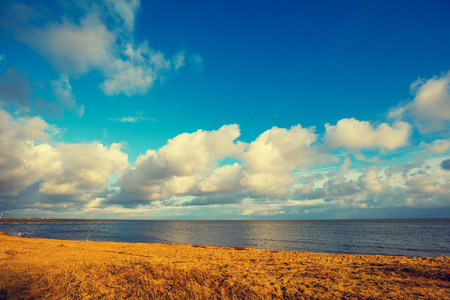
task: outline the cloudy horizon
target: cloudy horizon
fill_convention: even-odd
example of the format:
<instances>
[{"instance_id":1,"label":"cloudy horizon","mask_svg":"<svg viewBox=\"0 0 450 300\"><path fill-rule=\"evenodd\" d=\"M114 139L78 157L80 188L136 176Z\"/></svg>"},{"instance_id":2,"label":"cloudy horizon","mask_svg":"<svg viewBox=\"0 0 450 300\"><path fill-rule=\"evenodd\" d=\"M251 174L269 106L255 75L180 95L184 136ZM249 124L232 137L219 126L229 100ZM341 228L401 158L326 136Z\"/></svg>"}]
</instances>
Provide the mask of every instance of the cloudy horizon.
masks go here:
<instances>
[{"instance_id":1,"label":"cloudy horizon","mask_svg":"<svg viewBox=\"0 0 450 300\"><path fill-rule=\"evenodd\" d=\"M450 217L450 64L446 52L450 43L441 36L450 26L440 2L435 7L374 5L355 2L337 7L326 1L315 4L257 2L243 5L234 2L191 5L180 3L171 8L165 4L135 0L69 1L51 3L7 1L0 7L0 29L4 46L0 48L0 211L7 217L36 217L134 219L316 219ZM412 37L415 43L405 45ZM423 12L423 21L416 19Z\"/></svg>"}]
</instances>

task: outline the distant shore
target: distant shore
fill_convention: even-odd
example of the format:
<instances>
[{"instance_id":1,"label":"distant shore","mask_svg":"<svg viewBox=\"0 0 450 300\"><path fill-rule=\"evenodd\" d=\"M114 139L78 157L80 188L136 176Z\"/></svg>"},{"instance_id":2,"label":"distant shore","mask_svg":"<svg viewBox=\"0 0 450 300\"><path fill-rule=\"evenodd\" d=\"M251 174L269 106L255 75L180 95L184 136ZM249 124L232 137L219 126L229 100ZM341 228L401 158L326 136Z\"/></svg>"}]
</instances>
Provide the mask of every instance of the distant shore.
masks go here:
<instances>
[{"instance_id":1,"label":"distant shore","mask_svg":"<svg viewBox=\"0 0 450 300\"><path fill-rule=\"evenodd\" d=\"M55 221L60 219L50 218L0 218L0 222L5 221L40 221L44 220L49 221Z\"/></svg>"},{"instance_id":2,"label":"distant shore","mask_svg":"<svg viewBox=\"0 0 450 300\"><path fill-rule=\"evenodd\" d=\"M320 299L450 299L450 257L412 257L357 255L275 251L241 248L232 248L192 245L73 241L12 237L1 233L0 241L0 299L58 299L62 298L105 299L155 299Z\"/></svg>"},{"instance_id":3,"label":"distant shore","mask_svg":"<svg viewBox=\"0 0 450 300\"><path fill-rule=\"evenodd\" d=\"M20 225L59 225L63 224L76 225L83 225L108 224L123 224L120 222L73 222L45 221L12 221L14 222L6 221L0 221L0 225L9 225L13 224Z\"/></svg>"}]
</instances>

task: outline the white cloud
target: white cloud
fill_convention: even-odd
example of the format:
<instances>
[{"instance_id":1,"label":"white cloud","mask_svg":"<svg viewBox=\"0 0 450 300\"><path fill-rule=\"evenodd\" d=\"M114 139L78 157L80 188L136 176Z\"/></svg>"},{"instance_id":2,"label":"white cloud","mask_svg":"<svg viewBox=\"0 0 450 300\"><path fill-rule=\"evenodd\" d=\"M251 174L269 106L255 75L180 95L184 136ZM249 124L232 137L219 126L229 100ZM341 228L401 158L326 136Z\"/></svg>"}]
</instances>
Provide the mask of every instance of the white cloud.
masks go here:
<instances>
[{"instance_id":1,"label":"white cloud","mask_svg":"<svg viewBox=\"0 0 450 300\"><path fill-rule=\"evenodd\" d=\"M325 124L326 131L325 136L325 140L329 143L332 148L344 147L351 150L362 149L370 149L377 148L393 150L407 145L411 132L411 125L405 122L397 121L391 126L385 123L381 123L375 129L368 121L359 121L353 118L347 119L348 118L338 121L336 125Z\"/></svg>"},{"instance_id":2,"label":"white cloud","mask_svg":"<svg viewBox=\"0 0 450 300\"><path fill-rule=\"evenodd\" d=\"M173 58L173 62L175 70L177 70L183 66L185 65L185 56L184 52L180 52Z\"/></svg>"},{"instance_id":3,"label":"white cloud","mask_svg":"<svg viewBox=\"0 0 450 300\"><path fill-rule=\"evenodd\" d=\"M240 190L241 167L237 162L232 165L226 165L216 169L212 170L210 174L205 178L198 183L198 187L201 192L206 193L232 193L236 192Z\"/></svg>"},{"instance_id":4,"label":"white cloud","mask_svg":"<svg viewBox=\"0 0 450 300\"><path fill-rule=\"evenodd\" d=\"M97 12L92 12L85 15L78 24L65 20L61 22L49 22L45 27L41 28L26 24L19 28L14 29L18 39L34 48L51 62L56 69L63 74L76 75L82 74L96 68L102 68L103 65L107 64L113 48L115 44L116 37L102 22Z\"/></svg>"},{"instance_id":5,"label":"white cloud","mask_svg":"<svg viewBox=\"0 0 450 300\"><path fill-rule=\"evenodd\" d=\"M303 128L299 125L286 129L274 127L262 133L257 139L250 144L248 149L243 156L243 178L240 183L247 188L272 197L279 197L288 195L290 187L295 181L295 177L292 176L292 172L300 167L309 166L324 160L328 159L321 155L317 148L311 145L316 142L317 136L314 132L315 128Z\"/></svg>"},{"instance_id":6,"label":"white cloud","mask_svg":"<svg viewBox=\"0 0 450 300\"><path fill-rule=\"evenodd\" d=\"M423 142L420 143L420 145L428 148L433 152L439 154L443 154L449 151L450 147L450 140L446 139L439 139L434 141L430 144Z\"/></svg>"},{"instance_id":7,"label":"white cloud","mask_svg":"<svg viewBox=\"0 0 450 300\"><path fill-rule=\"evenodd\" d=\"M409 104L409 108L411 111L420 131L424 133L434 132L448 128L446 126L450 120L450 72L440 77L435 77L425 82L422 80L418 81L415 87L417 90L414 100Z\"/></svg>"},{"instance_id":8,"label":"white cloud","mask_svg":"<svg viewBox=\"0 0 450 300\"><path fill-rule=\"evenodd\" d=\"M450 72L439 77L436 76L428 80L425 80L420 78L411 85L411 92L414 96L414 98L411 102L397 106L389 111L388 117L395 120L406 119L412 120L422 134L427 134L445 130L449 126L450 118Z\"/></svg>"},{"instance_id":9,"label":"white cloud","mask_svg":"<svg viewBox=\"0 0 450 300\"><path fill-rule=\"evenodd\" d=\"M369 191L375 193L382 193L386 188L385 184L380 176L378 176L379 169L373 166L368 168L364 174L359 178L359 182L361 186L364 190Z\"/></svg>"},{"instance_id":10,"label":"white cloud","mask_svg":"<svg viewBox=\"0 0 450 300\"><path fill-rule=\"evenodd\" d=\"M141 114L137 114L133 116L124 116L120 118L107 118L110 120L115 122L126 123L135 123L145 121L154 121L156 120L147 118Z\"/></svg>"},{"instance_id":11,"label":"white cloud","mask_svg":"<svg viewBox=\"0 0 450 300\"><path fill-rule=\"evenodd\" d=\"M123 23L128 31L133 31L134 29L136 15L140 7L140 0L106 0L105 3L110 6L112 12L118 15L119 20L123 20Z\"/></svg>"},{"instance_id":12,"label":"white cloud","mask_svg":"<svg viewBox=\"0 0 450 300\"><path fill-rule=\"evenodd\" d=\"M244 150L244 143L234 141L241 135L238 125L224 125L219 130L209 131L199 130L193 133L183 133L170 140L162 147L158 151L148 150L145 155L141 155L136 161L136 166L129 169L120 176L119 184L125 193L134 194L141 194L143 199L156 200L169 199L172 195L183 194L199 194L225 190L235 183L229 176L236 173L236 169L240 169L238 165L227 166L217 169L219 160L228 157L238 157Z\"/></svg>"},{"instance_id":13,"label":"white cloud","mask_svg":"<svg viewBox=\"0 0 450 300\"><path fill-rule=\"evenodd\" d=\"M38 117L13 119L6 111L0 109L0 195L15 195L21 199L20 193L32 185L37 183L37 189L33 189L34 193L24 200L28 206L38 202L59 205L66 201L70 207L79 201L87 202L106 192L108 181L113 174L120 172L128 166L128 157L120 149L122 145L112 144L109 148L99 143L77 144L62 143L53 147L48 141L51 128L45 121ZM11 206L17 205L15 198L10 198L14 202L9 204L4 201L2 205ZM48 196L71 196L68 198L48 198Z\"/></svg>"},{"instance_id":14,"label":"white cloud","mask_svg":"<svg viewBox=\"0 0 450 300\"><path fill-rule=\"evenodd\" d=\"M163 53L151 49L146 41L139 43L134 43L134 23L140 7L140 1L136 0L129 1L123 0L107 0L88 2L70 2L74 9L83 12L79 14L75 14L64 6L59 7L61 11L57 11L54 15L38 13L42 3L28 6L22 3L10 5L5 11L4 19L0 24L6 31L13 34L17 40L27 44L44 56L60 73L75 76L95 70L104 75L105 79L100 85L101 89L108 95L124 94L130 96L136 94L145 94L152 86L155 81L165 77L165 72L182 67L184 63L184 55L182 51L172 59L166 59Z\"/></svg>"},{"instance_id":15,"label":"white cloud","mask_svg":"<svg viewBox=\"0 0 450 300\"><path fill-rule=\"evenodd\" d=\"M111 175L118 173L125 169L128 165L128 156L122 152L120 144L112 144L109 148L99 143L95 142L87 144L60 144L56 149L59 155L59 163L57 168L53 171L51 175L45 177L43 182L40 187L39 192L49 195L78 195L85 192L92 193L93 190L99 190L104 189Z\"/></svg>"},{"instance_id":16,"label":"white cloud","mask_svg":"<svg viewBox=\"0 0 450 300\"><path fill-rule=\"evenodd\" d=\"M446 170L441 169L439 165L433 172L427 171L417 174L412 175L406 182L406 192L411 196L419 199L423 196L430 198L437 195L450 195L450 178L449 174L446 174ZM450 205L450 200L447 196L447 205Z\"/></svg>"},{"instance_id":17,"label":"white cloud","mask_svg":"<svg viewBox=\"0 0 450 300\"><path fill-rule=\"evenodd\" d=\"M0 194L17 195L19 191L28 186L41 180L43 176L49 175L52 171L56 162L58 161L58 154L50 145L45 142L48 138L47 130L49 126L45 121L38 117L30 118L21 118L14 120L5 110L0 110ZM40 144L36 144L35 140L43 142Z\"/></svg>"}]
</instances>

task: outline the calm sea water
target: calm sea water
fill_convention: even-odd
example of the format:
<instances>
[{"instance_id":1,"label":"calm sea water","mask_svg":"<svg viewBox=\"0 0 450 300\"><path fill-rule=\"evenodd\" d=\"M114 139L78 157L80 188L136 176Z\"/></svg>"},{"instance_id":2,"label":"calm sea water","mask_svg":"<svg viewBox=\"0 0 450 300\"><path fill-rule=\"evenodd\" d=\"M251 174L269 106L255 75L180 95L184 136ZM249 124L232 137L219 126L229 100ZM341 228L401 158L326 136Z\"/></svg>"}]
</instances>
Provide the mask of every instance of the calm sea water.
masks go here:
<instances>
[{"instance_id":1,"label":"calm sea water","mask_svg":"<svg viewBox=\"0 0 450 300\"><path fill-rule=\"evenodd\" d=\"M105 241L143 243L173 243L236 247L246 247L272 250L359 254L371 254L417 256L450 256L450 219L388 219L386 220L333 220L301 221L297 220L275 221L148 221L123 220L121 224L81 225L0 225L0 231L6 231L11 235L15 235L19 232L24 232L29 237L74 240Z\"/></svg>"}]
</instances>

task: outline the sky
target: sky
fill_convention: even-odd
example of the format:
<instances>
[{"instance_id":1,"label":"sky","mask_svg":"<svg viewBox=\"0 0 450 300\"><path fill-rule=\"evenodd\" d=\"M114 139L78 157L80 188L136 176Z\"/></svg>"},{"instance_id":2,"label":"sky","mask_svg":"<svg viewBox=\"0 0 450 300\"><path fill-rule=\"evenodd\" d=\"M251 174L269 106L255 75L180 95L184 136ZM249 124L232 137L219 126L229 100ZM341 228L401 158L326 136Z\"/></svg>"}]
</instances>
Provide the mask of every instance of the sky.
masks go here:
<instances>
[{"instance_id":1,"label":"sky","mask_svg":"<svg viewBox=\"0 0 450 300\"><path fill-rule=\"evenodd\" d=\"M0 3L0 210L4 217L37 217L129 219L332 219L450 217L450 22L448 1L217 1L81 0L25 1L5 0Z\"/></svg>"}]
</instances>

